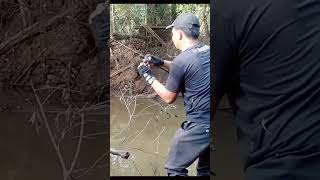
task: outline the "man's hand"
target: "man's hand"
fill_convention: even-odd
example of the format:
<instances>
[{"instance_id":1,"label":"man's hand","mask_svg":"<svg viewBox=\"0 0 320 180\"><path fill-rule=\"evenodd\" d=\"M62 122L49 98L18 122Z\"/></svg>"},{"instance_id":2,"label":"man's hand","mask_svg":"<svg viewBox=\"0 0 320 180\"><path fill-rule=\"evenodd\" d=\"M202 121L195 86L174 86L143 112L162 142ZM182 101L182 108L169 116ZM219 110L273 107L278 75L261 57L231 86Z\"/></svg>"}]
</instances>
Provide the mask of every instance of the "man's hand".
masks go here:
<instances>
[{"instance_id":1,"label":"man's hand","mask_svg":"<svg viewBox=\"0 0 320 180\"><path fill-rule=\"evenodd\" d=\"M152 87L155 91L165 102L170 104L173 103L176 99L179 93L177 92L172 92L167 90L165 86L155 79L155 78L151 72L149 67L144 63L140 63L140 64L137 69L138 69L139 75L145 78L146 80Z\"/></svg>"},{"instance_id":2,"label":"man's hand","mask_svg":"<svg viewBox=\"0 0 320 180\"><path fill-rule=\"evenodd\" d=\"M158 66L161 65L165 64L164 63L164 60L161 59L157 57L150 55L152 54L147 54L144 56L144 60L143 61L145 64Z\"/></svg>"},{"instance_id":3,"label":"man's hand","mask_svg":"<svg viewBox=\"0 0 320 180\"><path fill-rule=\"evenodd\" d=\"M140 76L144 77L148 83L149 84L151 85L155 79L154 75L151 72L150 68L147 67L144 63L140 63L140 64L137 68Z\"/></svg>"}]
</instances>

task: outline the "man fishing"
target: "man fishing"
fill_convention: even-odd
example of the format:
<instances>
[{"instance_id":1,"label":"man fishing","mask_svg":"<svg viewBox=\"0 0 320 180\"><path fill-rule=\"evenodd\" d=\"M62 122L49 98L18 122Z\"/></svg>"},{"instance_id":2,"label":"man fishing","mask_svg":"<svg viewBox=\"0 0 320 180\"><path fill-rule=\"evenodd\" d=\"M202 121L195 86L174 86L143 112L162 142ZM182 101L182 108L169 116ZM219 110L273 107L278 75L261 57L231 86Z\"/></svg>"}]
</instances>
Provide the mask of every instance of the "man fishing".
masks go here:
<instances>
[{"instance_id":1,"label":"man fishing","mask_svg":"<svg viewBox=\"0 0 320 180\"><path fill-rule=\"evenodd\" d=\"M181 128L175 134L165 167L167 171L168 176L187 176L188 171L186 168L190 166L196 159L199 159L197 167L197 176L209 176L210 170L209 164L210 154L209 148L210 140L210 47L202 44L198 41L200 26L199 19L194 15L190 13L186 13L178 16L174 22L166 28L172 28L172 40L176 48L182 52L172 61L163 60L157 57L147 54L144 59L144 63L141 63L138 67L139 74L150 84L158 95L167 103L174 103L180 91L183 97L186 116L186 120L181 124ZM165 85L161 84L151 72L149 65L158 66L163 66L169 69L169 75Z\"/></svg>"}]
</instances>

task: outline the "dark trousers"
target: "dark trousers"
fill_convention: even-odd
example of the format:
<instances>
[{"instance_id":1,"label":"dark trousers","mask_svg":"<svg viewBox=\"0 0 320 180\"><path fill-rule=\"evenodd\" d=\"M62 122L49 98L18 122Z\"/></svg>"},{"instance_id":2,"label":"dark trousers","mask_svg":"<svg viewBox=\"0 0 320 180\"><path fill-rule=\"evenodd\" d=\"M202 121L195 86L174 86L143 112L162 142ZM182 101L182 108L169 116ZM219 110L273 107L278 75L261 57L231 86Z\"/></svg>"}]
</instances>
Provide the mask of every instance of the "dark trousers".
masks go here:
<instances>
[{"instance_id":1,"label":"dark trousers","mask_svg":"<svg viewBox=\"0 0 320 180\"><path fill-rule=\"evenodd\" d=\"M167 170L168 176L188 176L188 171L186 168L190 166L196 159L199 159L197 167L197 176L210 176L210 123L196 123L188 121L182 123L180 130L179 128L174 137L167 161L165 165L165 169Z\"/></svg>"}]
</instances>

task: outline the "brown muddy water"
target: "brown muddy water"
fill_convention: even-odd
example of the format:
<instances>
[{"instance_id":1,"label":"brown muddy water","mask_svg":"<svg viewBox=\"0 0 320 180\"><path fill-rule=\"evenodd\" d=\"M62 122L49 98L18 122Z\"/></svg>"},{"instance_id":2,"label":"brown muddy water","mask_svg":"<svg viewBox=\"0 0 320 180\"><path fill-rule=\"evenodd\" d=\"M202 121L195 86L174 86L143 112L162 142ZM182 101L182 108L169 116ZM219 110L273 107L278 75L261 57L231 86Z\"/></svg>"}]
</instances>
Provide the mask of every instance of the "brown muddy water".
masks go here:
<instances>
[{"instance_id":1,"label":"brown muddy water","mask_svg":"<svg viewBox=\"0 0 320 180\"><path fill-rule=\"evenodd\" d=\"M0 93L0 109L1 107L0 118L2 123L0 127L0 163L0 180L63 180L62 173L57 154L56 154L44 125L40 128L39 133L28 123L32 113L32 106L23 102L23 98L18 100L17 97L22 97L12 93L8 94ZM90 167L96 160L107 151L107 135L100 135L93 138L84 138L81 146L79 155L75 167L76 170ZM77 144L77 136L79 136L79 129L75 129L68 133L60 146L64 159L69 169ZM105 121L106 123L106 114L86 115L86 121L91 121L84 127L84 135L106 131ZM105 158L96 169L78 179L82 180L106 179L108 166L108 158ZM47 118L52 120L54 113L51 113ZM56 109L62 107L49 107Z\"/></svg>"},{"instance_id":2,"label":"brown muddy water","mask_svg":"<svg viewBox=\"0 0 320 180\"><path fill-rule=\"evenodd\" d=\"M164 166L171 143L171 141L176 131L185 118L185 113L183 107L183 99L179 97L173 105L167 105L160 100L148 99L137 99L134 113L132 113L135 105L133 100L129 106L129 112L122 98L111 98L110 103L110 147L119 150L124 150L130 152L130 156L127 160L114 155L110 155L110 176L166 176L166 172ZM196 174L195 163L188 169L191 176ZM130 116L128 112L133 114L129 124Z\"/></svg>"}]
</instances>

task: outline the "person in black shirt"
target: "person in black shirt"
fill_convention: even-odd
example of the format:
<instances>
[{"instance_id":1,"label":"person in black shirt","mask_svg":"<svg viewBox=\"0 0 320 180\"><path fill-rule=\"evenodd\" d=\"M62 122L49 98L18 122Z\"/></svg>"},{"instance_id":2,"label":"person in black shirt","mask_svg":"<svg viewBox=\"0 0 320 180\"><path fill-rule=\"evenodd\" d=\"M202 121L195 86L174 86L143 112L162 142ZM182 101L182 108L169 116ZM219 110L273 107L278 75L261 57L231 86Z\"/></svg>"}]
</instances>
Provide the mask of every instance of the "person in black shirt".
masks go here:
<instances>
[{"instance_id":1,"label":"person in black shirt","mask_svg":"<svg viewBox=\"0 0 320 180\"><path fill-rule=\"evenodd\" d=\"M320 179L320 129L320 1L314 0L244 0L240 1L234 0L215 0L213 4L212 18L213 22L213 42L214 52L213 57L214 87L212 91L214 95L213 112L223 95L228 95L235 117L235 121L238 132L238 140L243 154L245 178L249 180L264 180L287 179L316 180Z\"/></svg>"},{"instance_id":2,"label":"person in black shirt","mask_svg":"<svg viewBox=\"0 0 320 180\"><path fill-rule=\"evenodd\" d=\"M192 13L183 13L178 16L171 26L170 24L167 28L172 28L172 40L176 48L182 51L173 61L166 61L148 54L145 57L145 61L138 66L138 70L141 77L144 77L146 81L150 84L157 94L167 103L173 103L180 92L182 93L186 115L186 120L182 123L180 128L176 131L165 166L168 176L188 176L188 172L187 168L198 158L197 171L198 176L210 176L210 152L209 148L210 142L210 47L199 42L198 39L200 32L200 23L198 18ZM165 85L160 83L151 72L148 65L153 65L157 66L162 65L169 69L169 74Z\"/></svg>"}]
</instances>

